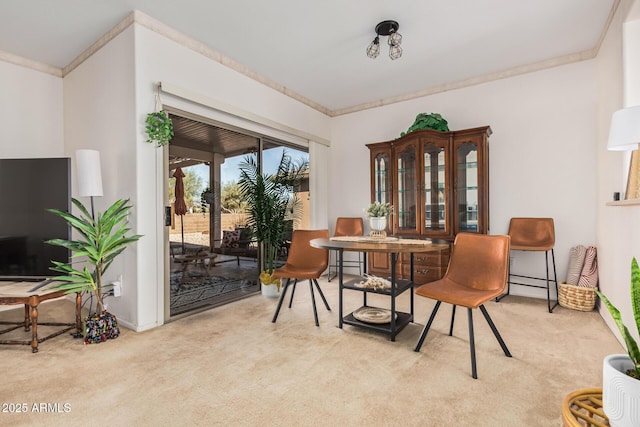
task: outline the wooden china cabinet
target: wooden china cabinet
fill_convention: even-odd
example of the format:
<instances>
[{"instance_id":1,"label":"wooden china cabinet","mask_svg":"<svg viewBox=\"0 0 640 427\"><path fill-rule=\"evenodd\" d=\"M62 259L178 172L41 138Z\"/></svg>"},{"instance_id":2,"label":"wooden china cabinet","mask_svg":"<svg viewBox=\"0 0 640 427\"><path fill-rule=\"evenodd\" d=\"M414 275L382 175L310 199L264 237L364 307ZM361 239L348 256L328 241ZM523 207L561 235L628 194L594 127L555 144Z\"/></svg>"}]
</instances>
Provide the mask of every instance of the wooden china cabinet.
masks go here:
<instances>
[{"instance_id":1,"label":"wooden china cabinet","mask_svg":"<svg viewBox=\"0 0 640 427\"><path fill-rule=\"evenodd\" d=\"M371 201L390 202L394 209L389 225L389 234L409 238L427 238L452 243L457 233L466 232L487 233L489 221L489 170L488 141L491 131L490 126L447 132L428 130L415 131L395 140L366 145L370 149ZM414 281L418 284L440 279L446 270L450 251L438 253L415 254L414 259ZM390 275L390 262L388 254L372 253L368 258L368 271L375 275L386 276ZM403 254L399 261L398 270L404 278L410 278L410 263L409 254Z\"/></svg>"}]
</instances>

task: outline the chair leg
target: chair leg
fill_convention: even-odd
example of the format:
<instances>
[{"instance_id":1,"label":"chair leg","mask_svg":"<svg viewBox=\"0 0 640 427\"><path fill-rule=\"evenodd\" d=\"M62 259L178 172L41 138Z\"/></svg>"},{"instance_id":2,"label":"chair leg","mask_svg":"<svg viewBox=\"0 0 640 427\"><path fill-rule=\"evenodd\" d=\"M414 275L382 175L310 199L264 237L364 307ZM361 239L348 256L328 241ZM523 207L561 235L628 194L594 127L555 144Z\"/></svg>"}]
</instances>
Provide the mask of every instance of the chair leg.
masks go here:
<instances>
[{"instance_id":1,"label":"chair leg","mask_svg":"<svg viewBox=\"0 0 640 427\"><path fill-rule=\"evenodd\" d=\"M275 323L277 319L283 301L288 287L291 279L287 279L287 281L285 284L284 288L281 293L277 307L277 308L272 319L272 323Z\"/></svg>"},{"instance_id":2,"label":"chair leg","mask_svg":"<svg viewBox=\"0 0 640 427\"><path fill-rule=\"evenodd\" d=\"M454 324L456 309L456 305L453 305L452 308L451 324L450 325L449 336L453 336L452 335Z\"/></svg>"},{"instance_id":3,"label":"chair leg","mask_svg":"<svg viewBox=\"0 0 640 427\"><path fill-rule=\"evenodd\" d=\"M313 310L314 312L315 323L319 328L319 324L317 312L315 301L315 297L313 287L312 281L310 278L309 283L310 291L311 295Z\"/></svg>"},{"instance_id":4,"label":"chair leg","mask_svg":"<svg viewBox=\"0 0 640 427\"><path fill-rule=\"evenodd\" d=\"M318 284L317 280L315 279L313 279L313 281L324 303L327 310L331 311L331 309L321 289Z\"/></svg>"},{"instance_id":5,"label":"chair leg","mask_svg":"<svg viewBox=\"0 0 640 427\"><path fill-rule=\"evenodd\" d=\"M475 379L477 379L476 360L475 349L474 331L473 324L473 320L472 309L468 307L468 323L469 327L470 347L471 358L472 376Z\"/></svg>"},{"instance_id":6,"label":"chair leg","mask_svg":"<svg viewBox=\"0 0 640 427\"><path fill-rule=\"evenodd\" d=\"M549 313L552 313L554 308L560 303L556 300L555 306L551 307L550 291L550 287L548 255L548 251L545 251L546 273L547 294L548 308ZM554 276L553 281L555 282L556 290L556 298L558 299L557 294L558 296L558 287L556 270L555 261L554 251L555 250L551 249Z\"/></svg>"},{"instance_id":7,"label":"chair leg","mask_svg":"<svg viewBox=\"0 0 640 427\"><path fill-rule=\"evenodd\" d=\"M479 307L495 336L503 350L503 351L507 357L512 357L512 356L502 338L485 308L484 305L480 305Z\"/></svg>"},{"instance_id":8,"label":"chair leg","mask_svg":"<svg viewBox=\"0 0 640 427\"><path fill-rule=\"evenodd\" d=\"M424 327L420 337L414 350L414 351L419 352L421 348L431 325L440 306L441 302L442 301L437 301L435 306L426 325Z\"/></svg>"},{"instance_id":9,"label":"chair leg","mask_svg":"<svg viewBox=\"0 0 640 427\"><path fill-rule=\"evenodd\" d=\"M291 308L292 307L292 303L294 295L296 288L297 283L297 279L294 279L294 282L292 286L292 290L290 298L289 306L287 307Z\"/></svg>"}]
</instances>

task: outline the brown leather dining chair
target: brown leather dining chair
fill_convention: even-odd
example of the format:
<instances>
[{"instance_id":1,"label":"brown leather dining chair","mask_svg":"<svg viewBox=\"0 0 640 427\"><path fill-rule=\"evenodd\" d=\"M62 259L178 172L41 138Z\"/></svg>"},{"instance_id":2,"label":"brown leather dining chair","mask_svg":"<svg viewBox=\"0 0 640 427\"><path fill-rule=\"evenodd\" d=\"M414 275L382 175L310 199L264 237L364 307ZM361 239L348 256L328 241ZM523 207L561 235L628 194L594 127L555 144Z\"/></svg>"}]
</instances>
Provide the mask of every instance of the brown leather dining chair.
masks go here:
<instances>
[{"instance_id":1,"label":"brown leather dining chair","mask_svg":"<svg viewBox=\"0 0 640 427\"><path fill-rule=\"evenodd\" d=\"M507 285L507 292L495 300L499 301L505 296L510 294L510 288L512 284L537 288L546 288L548 310L550 314L558 304L558 300L553 306L551 304L550 283L554 281L556 290L556 297L558 294L558 287L554 253L555 237L554 223L553 218L511 218L508 233L511 238L511 251L532 251L545 252L546 276L542 277L513 274L510 270ZM553 279L550 278L549 265L549 252L551 252L553 271ZM513 282L512 277L524 279L528 279L528 283L520 282ZM544 281L546 286L536 284L531 282L534 280L539 282Z\"/></svg>"},{"instance_id":2,"label":"brown leather dining chair","mask_svg":"<svg viewBox=\"0 0 640 427\"><path fill-rule=\"evenodd\" d=\"M362 217L339 217L337 218L333 237L355 236L363 236L364 232L363 220ZM329 256L329 263L327 276L327 280L330 282L332 278L336 276L338 267L337 252L339 251L330 251ZM360 277L362 274L362 253L358 251L358 260L343 260L343 266L350 265L357 265ZM331 261L331 253L334 253L334 262Z\"/></svg>"},{"instance_id":3,"label":"brown leather dining chair","mask_svg":"<svg viewBox=\"0 0 640 427\"><path fill-rule=\"evenodd\" d=\"M475 344L472 309L479 308L486 320L507 357L512 357L508 349L483 304L504 292L506 286L510 245L510 237L505 235L489 235L470 233L461 233L456 236L452 253L446 273L442 279L422 285L415 290L416 295L433 299L437 301L433 310L422 332L415 348L416 353L420 351L430 327L442 302L453 304L453 309L449 333L452 337L455 311L457 305L468 308L468 321L471 357L472 377L477 380Z\"/></svg>"},{"instance_id":4,"label":"brown leather dining chair","mask_svg":"<svg viewBox=\"0 0 640 427\"><path fill-rule=\"evenodd\" d=\"M286 278L287 280L280 297L272 322L275 323L276 321L288 288L292 284L291 298L290 296L289 308L291 308L297 282L301 279L308 279L316 327L319 325L313 285L315 285L327 309L331 310L327 301L317 281L328 265L328 250L316 248L310 246L310 241L317 238L329 238L329 231L326 229L322 230L293 230L291 245L288 252L288 257L285 265L275 270L272 276L275 278ZM293 284L290 283L293 278Z\"/></svg>"}]
</instances>

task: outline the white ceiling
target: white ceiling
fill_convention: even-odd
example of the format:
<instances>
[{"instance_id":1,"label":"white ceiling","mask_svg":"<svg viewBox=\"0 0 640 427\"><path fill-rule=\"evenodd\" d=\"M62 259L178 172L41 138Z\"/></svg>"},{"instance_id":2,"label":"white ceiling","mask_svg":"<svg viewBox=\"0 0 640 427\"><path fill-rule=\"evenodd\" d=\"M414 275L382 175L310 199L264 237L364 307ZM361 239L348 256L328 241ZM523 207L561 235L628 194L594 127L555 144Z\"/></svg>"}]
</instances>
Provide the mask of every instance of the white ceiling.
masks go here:
<instances>
[{"instance_id":1,"label":"white ceiling","mask_svg":"<svg viewBox=\"0 0 640 427\"><path fill-rule=\"evenodd\" d=\"M316 103L335 114L418 95L445 90L474 81L485 81L507 75L592 57L606 28L610 14L619 0L327 0L58 0L0 0L0 51L62 69L134 10L138 10L221 53L262 76ZM374 26L387 18L399 21L402 37L403 57L394 61L389 58L386 37L381 39L381 55L376 59L369 59L364 52L375 36Z\"/></svg>"}]
</instances>

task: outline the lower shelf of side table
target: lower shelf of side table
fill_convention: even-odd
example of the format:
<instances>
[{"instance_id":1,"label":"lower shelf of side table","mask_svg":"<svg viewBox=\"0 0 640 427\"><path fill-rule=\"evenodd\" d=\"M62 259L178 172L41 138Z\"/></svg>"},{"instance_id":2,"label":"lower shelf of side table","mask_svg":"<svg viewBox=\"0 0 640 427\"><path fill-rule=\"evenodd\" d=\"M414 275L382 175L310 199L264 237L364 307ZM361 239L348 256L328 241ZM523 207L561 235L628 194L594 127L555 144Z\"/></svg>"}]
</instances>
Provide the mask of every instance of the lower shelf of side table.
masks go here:
<instances>
[{"instance_id":1,"label":"lower shelf of side table","mask_svg":"<svg viewBox=\"0 0 640 427\"><path fill-rule=\"evenodd\" d=\"M360 321L353 316L353 312L347 315L343 319L343 323L349 325L356 326L389 334L392 341L395 341L395 336L406 326L413 321L413 316L409 313L396 311L397 317L395 323L395 328L392 329L391 322L378 324L379 323L372 323Z\"/></svg>"}]
</instances>

